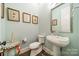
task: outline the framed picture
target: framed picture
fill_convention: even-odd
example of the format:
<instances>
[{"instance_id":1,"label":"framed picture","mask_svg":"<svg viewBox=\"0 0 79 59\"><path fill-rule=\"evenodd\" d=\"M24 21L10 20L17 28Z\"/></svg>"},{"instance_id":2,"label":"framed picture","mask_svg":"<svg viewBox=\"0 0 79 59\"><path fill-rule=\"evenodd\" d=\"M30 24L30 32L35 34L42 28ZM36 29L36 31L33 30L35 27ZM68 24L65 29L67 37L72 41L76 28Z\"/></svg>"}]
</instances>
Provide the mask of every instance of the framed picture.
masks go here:
<instances>
[{"instance_id":1,"label":"framed picture","mask_svg":"<svg viewBox=\"0 0 79 59\"><path fill-rule=\"evenodd\" d=\"M57 19L53 19L52 21L51 19L51 24L52 26L56 26L57 24Z\"/></svg>"},{"instance_id":2,"label":"framed picture","mask_svg":"<svg viewBox=\"0 0 79 59\"><path fill-rule=\"evenodd\" d=\"M32 15L32 23L34 24L38 24L38 16Z\"/></svg>"},{"instance_id":3,"label":"framed picture","mask_svg":"<svg viewBox=\"0 0 79 59\"><path fill-rule=\"evenodd\" d=\"M0 13L1 17L0 15L1 19L4 18L4 3L0 3Z\"/></svg>"},{"instance_id":4,"label":"framed picture","mask_svg":"<svg viewBox=\"0 0 79 59\"><path fill-rule=\"evenodd\" d=\"M23 12L22 16L23 18L23 22L26 23L30 23L31 21L31 14L30 14Z\"/></svg>"},{"instance_id":5,"label":"framed picture","mask_svg":"<svg viewBox=\"0 0 79 59\"><path fill-rule=\"evenodd\" d=\"M7 17L9 21L13 21L18 22L20 21L20 14L19 10L16 10L11 8L7 8Z\"/></svg>"}]
</instances>

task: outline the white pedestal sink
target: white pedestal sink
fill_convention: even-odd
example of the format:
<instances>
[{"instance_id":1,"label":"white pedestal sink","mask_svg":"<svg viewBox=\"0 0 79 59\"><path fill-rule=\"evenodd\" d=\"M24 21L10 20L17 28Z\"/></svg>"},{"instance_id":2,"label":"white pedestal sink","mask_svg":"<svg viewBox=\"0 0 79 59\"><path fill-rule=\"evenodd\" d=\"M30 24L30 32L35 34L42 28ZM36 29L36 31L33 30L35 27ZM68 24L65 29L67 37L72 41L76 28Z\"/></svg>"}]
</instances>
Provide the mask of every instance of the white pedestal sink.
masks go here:
<instances>
[{"instance_id":1,"label":"white pedestal sink","mask_svg":"<svg viewBox=\"0 0 79 59\"><path fill-rule=\"evenodd\" d=\"M60 52L60 47L66 47L69 43L69 38L68 37L64 37L52 35L49 35L45 38L54 45L52 45L53 49L52 47L53 51L53 55L57 56L62 54Z\"/></svg>"}]
</instances>

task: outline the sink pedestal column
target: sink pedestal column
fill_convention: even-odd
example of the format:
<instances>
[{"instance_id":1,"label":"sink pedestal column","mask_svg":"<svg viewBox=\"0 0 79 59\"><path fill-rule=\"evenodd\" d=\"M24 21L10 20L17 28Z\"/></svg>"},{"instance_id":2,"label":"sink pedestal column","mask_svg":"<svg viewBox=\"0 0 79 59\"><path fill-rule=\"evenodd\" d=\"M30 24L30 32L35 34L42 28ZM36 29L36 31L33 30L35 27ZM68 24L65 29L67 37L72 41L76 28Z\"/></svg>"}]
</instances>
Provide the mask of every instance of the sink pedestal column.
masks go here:
<instances>
[{"instance_id":1,"label":"sink pedestal column","mask_svg":"<svg viewBox=\"0 0 79 59\"><path fill-rule=\"evenodd\" d=\"M60 56L60 48L58 46L54 45L53 46L52 50L53 48L53 55L56 56Z\"/></svg>"}]
</instances>

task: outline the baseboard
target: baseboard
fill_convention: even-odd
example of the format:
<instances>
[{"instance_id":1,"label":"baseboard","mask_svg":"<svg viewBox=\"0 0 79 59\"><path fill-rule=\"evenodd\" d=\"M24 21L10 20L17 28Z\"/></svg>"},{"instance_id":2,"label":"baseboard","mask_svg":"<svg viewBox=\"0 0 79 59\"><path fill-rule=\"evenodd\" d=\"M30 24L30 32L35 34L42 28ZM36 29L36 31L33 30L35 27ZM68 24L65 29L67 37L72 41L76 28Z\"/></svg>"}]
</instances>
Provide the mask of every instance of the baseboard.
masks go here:
<instances>
[{"instance_id":1,"label":"baseboard","mask_svg":"<svg viewBox=\"0 0 79 59\"><path fill-rule=\"evenodd\" d=\"M43 47L43 50L50 55L53 55L53 51L47 48L48 47Z\"/></svg>"}]
</instances>

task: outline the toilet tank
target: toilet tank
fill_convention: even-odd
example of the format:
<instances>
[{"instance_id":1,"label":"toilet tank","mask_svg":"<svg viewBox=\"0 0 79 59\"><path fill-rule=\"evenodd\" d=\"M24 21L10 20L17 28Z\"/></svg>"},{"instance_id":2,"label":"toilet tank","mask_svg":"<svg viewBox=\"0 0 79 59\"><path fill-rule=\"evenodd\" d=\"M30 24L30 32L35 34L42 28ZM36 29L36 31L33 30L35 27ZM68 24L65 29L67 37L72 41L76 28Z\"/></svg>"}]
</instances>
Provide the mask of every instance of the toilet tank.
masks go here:
<instances>
[{"instance_id":1,"label":"toilet tank","mask_svg":"<svg viewBox=\"0 0 79 59\"><path fill-rule=\"evenodd\" d=\"M40 34L39 36L38 34L38 40L42 45L45 41L45 35Z\"/></svg>"}]
</instances>

